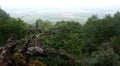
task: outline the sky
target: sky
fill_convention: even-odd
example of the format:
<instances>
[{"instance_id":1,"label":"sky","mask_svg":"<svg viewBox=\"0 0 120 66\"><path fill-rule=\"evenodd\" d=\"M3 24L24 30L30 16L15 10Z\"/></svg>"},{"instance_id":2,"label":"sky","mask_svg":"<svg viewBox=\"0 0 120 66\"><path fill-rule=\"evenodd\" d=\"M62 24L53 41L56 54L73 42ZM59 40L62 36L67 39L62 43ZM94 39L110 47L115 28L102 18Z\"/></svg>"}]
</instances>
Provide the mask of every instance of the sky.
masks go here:
<instances>
[{"instance_id":1,"label":"sky","mask_svg":"<svg viewBox=\"0 0 120 66\"><path fill-rule=\"evenodd\" d=\"M105 8L114 7L112 8L116 7L120 7L120 0L0 0L0 5L1 7L14 8Z\"/></svg>"}]
</instances>

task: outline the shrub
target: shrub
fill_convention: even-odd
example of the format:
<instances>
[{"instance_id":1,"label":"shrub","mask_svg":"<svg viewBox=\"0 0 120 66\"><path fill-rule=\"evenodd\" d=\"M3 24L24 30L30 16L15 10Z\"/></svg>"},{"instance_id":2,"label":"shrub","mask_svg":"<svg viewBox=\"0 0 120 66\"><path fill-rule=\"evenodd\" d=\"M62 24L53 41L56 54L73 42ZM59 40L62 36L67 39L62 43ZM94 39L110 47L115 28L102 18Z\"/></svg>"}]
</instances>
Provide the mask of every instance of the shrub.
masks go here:
<instances>
[{"instance_id":1,"label":"shrub","mask_svg":"<svg viewBox=\"0 0 120 66\"><path fill-rule=\"evenodd\" d=\"M30 66L45 66L47 65L38 60L34 60L36 61L32 61L29 65Z\"/></svg>"},{"instance_id":2,"label":"shrub","mask_svg":"<svg viewBox=\"0 0 120 66\"><path fill-rule=\"evenodd\" d=\"M15 61L16 65L22 65L23 66L24 65L26 61L24 56L22 55L24 54L19 53L15 53L13 57L14 61Z\"/></svg>"},{"instance_id":3,"label":"shrub","mask_svg":"<svg viewBox=\"0 0 120 66\"><path fill-rule=\"evenodd\" d=\"M92 53L92 55L90 57L86 58L85 59L82 63L83 66L85 65L90 66L120 66L119 56L116 54L111 50L106 50L108 51L104 51L96 52Z\"/></svg>"}]
</instances>

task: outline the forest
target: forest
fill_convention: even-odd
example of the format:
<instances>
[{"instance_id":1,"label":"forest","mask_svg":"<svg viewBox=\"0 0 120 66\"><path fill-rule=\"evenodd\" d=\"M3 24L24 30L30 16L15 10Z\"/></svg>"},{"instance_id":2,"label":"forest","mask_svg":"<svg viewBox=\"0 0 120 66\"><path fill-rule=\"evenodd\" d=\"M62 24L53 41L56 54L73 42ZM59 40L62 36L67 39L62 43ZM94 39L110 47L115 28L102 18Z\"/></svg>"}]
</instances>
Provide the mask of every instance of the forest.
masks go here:
<instances>
[{"instance_id":1,"label":"forest","mask_svg":"<svg viewBox=\"0 0 120 66\"><path fill-rule=\"evenodd\" d=\"M35 23L31 24L29 24L25 22L20 18L14 18L12 17L2 9L0 9L0 66L120 66L120 12L116 12L113 16L109 14L104 16L104 18L100 18L96 15L91 15L93 16L89 17L85 24L81 24L80 22L70 21L57 21L55 24L48 20L37 19Z\"/></svg>"}]
</instances>

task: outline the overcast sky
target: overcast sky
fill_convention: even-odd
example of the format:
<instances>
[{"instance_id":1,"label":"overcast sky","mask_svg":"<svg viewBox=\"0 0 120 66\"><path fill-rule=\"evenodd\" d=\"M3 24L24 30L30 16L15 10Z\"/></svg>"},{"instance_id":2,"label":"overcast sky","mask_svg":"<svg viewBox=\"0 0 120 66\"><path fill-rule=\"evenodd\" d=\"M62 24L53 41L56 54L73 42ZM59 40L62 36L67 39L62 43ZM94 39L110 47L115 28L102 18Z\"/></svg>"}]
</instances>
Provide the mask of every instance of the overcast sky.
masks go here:
<instances>
[{"instance_id":1,"label":"overcast sky","mask_svg":"<svg viewBox=\"0 0 120 66\"><path fill-rule=\"evenodd\" d=\"M96 8L105 8L114 7L112 8L116 7L120 7L120 0L0 0L0 3L1 7L17 8L39 8L37 7L42 8L81 8L79 7L84 8L93 8L91 7Z\"/></svg>"}]
</instances>

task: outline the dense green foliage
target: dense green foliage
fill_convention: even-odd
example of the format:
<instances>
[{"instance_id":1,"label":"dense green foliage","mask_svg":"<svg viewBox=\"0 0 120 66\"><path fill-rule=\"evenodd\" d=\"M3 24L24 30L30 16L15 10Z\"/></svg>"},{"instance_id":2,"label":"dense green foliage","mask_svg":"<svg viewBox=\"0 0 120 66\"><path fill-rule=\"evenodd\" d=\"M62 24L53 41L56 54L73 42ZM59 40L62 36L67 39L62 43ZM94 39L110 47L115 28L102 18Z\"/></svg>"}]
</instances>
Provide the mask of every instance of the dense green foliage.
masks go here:
<instances>
[{"instance_id":1,"label":"dense green foliage","mask_svg":"<svg viewBox=\"0 0 120 66\"><path fill-rule=\"evenodd\" d=\"M0 10L0 45L1 45L5 44L6 40L9 35L9 34L13 33L17 35L19 39L18 40L20 43L20 40L26 37L30 37L30 35L28 36L29 35L25 33L26 28L33 29L40 29L43 31L56 32L56 34L50 35L46 35L41 38L40 39L41 43L40 43L42 47L46 50L50 50L52 51L56 50L58 52L62 52L67 54L71 57L73 57L80 61L79 63L72 63L68 60L62 59L58 56L52 57L37 57L38 60L42 61L42 62L35 61L33 64L37 64L35 63L42 64L44 62L46 65L51 66L120 66L120 12L115 13L113 16L109 15L107 15L103 18L101 19L94 15L89 18L88 19L84 25L82 25L78 22L70 21L60 21L53 24L52 23L48 21L44 21L40 19L36 20L36 23L31 25L24 23L24 21L19 18L16 19L11 17L5 12L1 9ZM24 62L17 59L16 63L21 63L21 61L24 65ZM20 58L18 57L15 55L16 58ZM31 58L33 60L34 58L35 57ZM44 64L42 65L45 66ZM30 26L32 27L29 27Z\"/></svg>"},{"instance_id":2,"label":"dense green foliage","mask_svg":"<svg viewBox=\"0 0 120 66\"><path fill-rule=\"evenodd\" d=\"M17 35L19 39L24 37L25 35L26 34L22 32L27 28L27 24L25 23L24 22L24 21L19 18L16 18L16 19L9 16L7 13L0 9L0 45L6 44L5 43L10 33L11 34L13 33Z\"/></svg>"}]
</instances>

